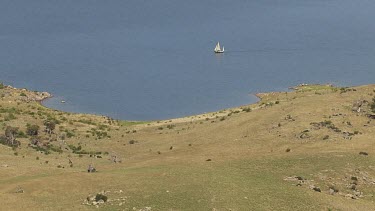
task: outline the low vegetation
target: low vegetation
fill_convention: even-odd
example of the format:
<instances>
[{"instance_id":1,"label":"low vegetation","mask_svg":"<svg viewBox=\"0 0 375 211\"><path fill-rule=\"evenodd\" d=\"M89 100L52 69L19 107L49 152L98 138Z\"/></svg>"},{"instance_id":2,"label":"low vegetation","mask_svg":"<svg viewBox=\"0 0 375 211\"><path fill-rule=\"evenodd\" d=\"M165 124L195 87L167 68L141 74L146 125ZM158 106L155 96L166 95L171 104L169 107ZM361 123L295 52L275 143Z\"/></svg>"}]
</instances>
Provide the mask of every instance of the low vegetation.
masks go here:
<instances>
[{"instance_id":1,"label":"low vegetation","mask_svg":"<svg viewBox=\"0 0 375 211\"><path fill-rule=\"evenodd\" d=\"M131 122L115 120L109 117L84 114L74 114L45 108L36 101L26 101L36 93L23 89L12 89L0 83L0 189L4 202L2 210L21 210L26 207L31 210L140 210L369 210L375 210L373 199L375 175L375 151L373 143L375 121L371 117L375 112L374 85L339 88L331 86L304 85L291 92L258 94L262 101L255 104L184 118L151 122ZM22 186L22 192L13 194ZM354 109L353 102L360 102ZM87 173L91 169L95 169L95 173Z\"/></svg>"}]
</instances>

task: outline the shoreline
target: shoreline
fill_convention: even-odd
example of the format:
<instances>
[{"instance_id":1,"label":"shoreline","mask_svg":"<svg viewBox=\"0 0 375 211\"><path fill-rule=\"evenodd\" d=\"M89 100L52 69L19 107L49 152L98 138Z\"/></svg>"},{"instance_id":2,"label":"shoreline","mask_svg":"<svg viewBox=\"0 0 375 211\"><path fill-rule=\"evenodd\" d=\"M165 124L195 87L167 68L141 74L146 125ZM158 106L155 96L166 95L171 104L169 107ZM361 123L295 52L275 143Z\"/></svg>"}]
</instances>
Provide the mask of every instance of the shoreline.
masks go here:
<instances>
[{"instance_id":1,"label":"shoreline","mask_svg":"<svg viewBox=\"0 0 375 211\"><path fill-rule=\"evenodd\" d=\"M6 88L13 90L17 90L21 92L25 92L34 93L34 95L28 96L20 96L19 99L25 102L35 101L42 106L48 109L55 110L75 114L82 114L100 116L118 120L121 121L138 123L139 122L146 122L160 124L164 124L172 122L176 123L180 123L199 120L209 120L214 119L220 117L226 116L231 113L241 111L249 108L252 110L262 108L262 106L257 106L265 97L275 95L281 93L288 93L301 90L306 87L319 86L323 87L332 88L337 87L332 84L312 84L302 83L288 88L289 91L285 91L261 92L253 94L248 94L254 96L258 99L256 101L251 103L238 106L231 107L213 111L206 112L185 116L168 118L164 119L138 120L134 120L120 119L97 113L74 112L61 110L46 106L43 102L54 97L53 95L48 92L42 91L35 91L29 90L25 88L17 88L10 85L2 85Z\"/></svg>"}]
</instances>

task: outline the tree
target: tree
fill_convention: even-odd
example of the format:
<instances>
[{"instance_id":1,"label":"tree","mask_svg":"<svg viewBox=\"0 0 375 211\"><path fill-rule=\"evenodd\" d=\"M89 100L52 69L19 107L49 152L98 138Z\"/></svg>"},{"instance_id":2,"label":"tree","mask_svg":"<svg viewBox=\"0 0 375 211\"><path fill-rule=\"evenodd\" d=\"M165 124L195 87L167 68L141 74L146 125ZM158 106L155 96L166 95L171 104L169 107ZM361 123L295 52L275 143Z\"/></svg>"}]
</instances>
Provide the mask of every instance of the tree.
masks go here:
<instances>
[{"instance_id":1,"label":"tree","mask_svg":"<svg viewBox=\"0 0 375 211\"><path fill-rule=\"evenodd\" d=\"M5 131L5 137L2 139L5 139L1 142L5 142L6 145L12 146L16 146L16 147L20 146L20 142L16 140L16 136L18 132L18 128L16 127L7 126L6 130Z\"/></svg>"},{"instance_id":2,"label":"tree","mask_svg":"<svg viewBox=\"0 0 375 211\"><path fill-rule=\"evenodd\" d=\"M44 123L45 127L46 127L45 130L48 134L52 134L54 129L55 129L56 123L53 121L46 120Z\"/></svg>"},{"instance_id":3,"label":"tree","mask_svg":"<svg viewBox=\"0 0 375 211\"><path fill-rule=\"evenodd\" d=\"M27 126L26 133L31 136L37 136L38 134L39 126L37 125L30 125L28 124Z\"/></svg>"}]
</instances>

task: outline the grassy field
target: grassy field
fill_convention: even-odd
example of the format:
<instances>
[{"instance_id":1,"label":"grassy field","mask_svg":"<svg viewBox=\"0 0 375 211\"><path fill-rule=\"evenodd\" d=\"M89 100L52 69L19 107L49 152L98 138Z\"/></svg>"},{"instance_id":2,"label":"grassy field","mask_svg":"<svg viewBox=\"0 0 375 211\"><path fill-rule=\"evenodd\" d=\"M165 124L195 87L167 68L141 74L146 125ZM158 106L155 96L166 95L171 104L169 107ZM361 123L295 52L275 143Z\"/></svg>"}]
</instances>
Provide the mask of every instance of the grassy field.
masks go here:
<instances>
[{"instance_id":1,"label":"grassy field","mask_svg":"<svg viewBox=\"0 0 375 211\"><path fill-rule=\"evenodd\" d=\"M96 115L67 113L46 108L34 100L37 92L0 86L0 134L4 135L8 126L18 127L16 138L21 144L18 148L0 144L0 196L4 201L0 210L221 210L375 210L374 196L375 192L375 122L367 115L372 114L370 105L375 95L375 85L346 88L339 88L323 85L303 85L290 92L257 94L261 101L255 104L204 114L176 119L144 122L129 122ZM87 199L100 193L108 197L107 201L99 204ZM51 134L44 131L46 122L54 122L56 126ZM29 134L30 125L39 125L38 134ZM88 164L95 166L97 173L87 173ZM359 113L352 105L361 103ZM30 141L38 139L38 144L34 145Z\"/></svg>"}]
</instances>

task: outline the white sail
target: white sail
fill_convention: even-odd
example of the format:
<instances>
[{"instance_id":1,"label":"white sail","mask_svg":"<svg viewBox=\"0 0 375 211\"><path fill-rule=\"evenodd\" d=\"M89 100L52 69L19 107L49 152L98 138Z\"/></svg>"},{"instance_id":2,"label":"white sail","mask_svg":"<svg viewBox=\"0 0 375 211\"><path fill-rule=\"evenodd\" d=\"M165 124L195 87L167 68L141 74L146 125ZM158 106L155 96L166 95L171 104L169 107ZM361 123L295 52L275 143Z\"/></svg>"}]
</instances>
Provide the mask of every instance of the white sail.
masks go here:
<instances>
[{"instance_id":1,"label":"white sail","mask_svg":"<svg viewBox=\"0 0 375 211\"><path fill-rule=\"evenodd\" d=\"M223 53L224 52L224 48L222 49L221 50L220 43L218 42L214 50L215 53Z\"/></svg>"},{"instance_id":2,"label":"white sail","mask_svg":"<svg viewBox=\"0 0 375 211\"><path fill-rule=\"evenodd\" d=\"M220 46L219 42L218 42L214 50L216 51L220 51L221 49L220 50Z\"/></svg>"}]
</instances>

